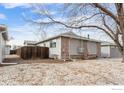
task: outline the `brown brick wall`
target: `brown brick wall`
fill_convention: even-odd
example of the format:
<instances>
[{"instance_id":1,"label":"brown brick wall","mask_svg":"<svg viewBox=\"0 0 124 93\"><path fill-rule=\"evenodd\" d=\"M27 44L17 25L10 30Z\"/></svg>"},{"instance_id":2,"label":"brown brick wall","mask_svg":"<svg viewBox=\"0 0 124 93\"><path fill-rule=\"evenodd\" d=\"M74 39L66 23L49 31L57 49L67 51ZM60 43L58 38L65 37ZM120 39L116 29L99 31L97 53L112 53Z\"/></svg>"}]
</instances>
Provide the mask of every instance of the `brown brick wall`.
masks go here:
<instances>
[{"instance_id":1,"label":"brown brick wall","mask_svg":"<svg viewBox=\"0 0 124 93\"><path fill-rule=\"evenodd\" d=\"M97 51L97 53L95 54L89 54L88 51L88 46L87 48L88 41L84 41L83 45L84 49L84 59L88 59L97 58L101 56L101 47L100 43L96 43ZM95 43L95 42L94 41L94 43Z\"/></svg>"},{"instance_id":2,"label":"brown brick wall","mask_svg":"<svg viewBox=\"0 0 124 93\"><path fill-rule=\"evenodd\" d=\"M99 43L97 43L97 57L100 57L101 55L101 44Z\"/></svg>"},{"instance_id":3,"label":"brown brick wall","mask_svg":"<svg viewBox=\"0 0 124 93\"><path fill-rule=\"evenodd\" d=\"M84 54L84 59L88 59L88 50L87 45L87 41L85 41L83 42Z\"/></svg>"},{"instance_id":4,"label":"brown brick wall","mask_svg":"<svg viewBox=\"0 0 124 93\"><path fill-rule=\"evenodd\" d=\"M69 38L63 37L61 37L61 59L69 59Z\"/></svg>"},{"instance_id":5,"label":"brown brick wall","mask_svg":"<svg viewBox=\"0 0 124 93\"><path fill-rule=\"evenodd\" d=\"M88 49L87 45L88 41L83 41L83 43L84 53L81 55L70 55L71 58L76 58L89 59L100 57L101 53L101 50L100 43L96 43L97 47L97 54L93 54L93 55L88 53ZM69 59L69 40L70 38L65 37L61 37L61 59Z\"/></svg>"}]
</instances>

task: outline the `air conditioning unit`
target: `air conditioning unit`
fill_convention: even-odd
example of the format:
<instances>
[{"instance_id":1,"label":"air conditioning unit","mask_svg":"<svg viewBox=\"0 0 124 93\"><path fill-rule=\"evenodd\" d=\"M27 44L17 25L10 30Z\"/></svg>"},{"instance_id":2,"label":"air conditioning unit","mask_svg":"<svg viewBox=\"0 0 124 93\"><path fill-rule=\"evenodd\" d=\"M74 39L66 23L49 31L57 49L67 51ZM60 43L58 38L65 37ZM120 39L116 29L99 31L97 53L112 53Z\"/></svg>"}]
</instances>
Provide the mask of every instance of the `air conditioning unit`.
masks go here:
<instances>
[{"instance_id":1,"label":"air conditioning unit","mask_svg":"<svg viewBox=\"0 0 124 93\"><path fill-rule=\"evenodd\" d=\"M52 54L51 56L53 57L51 58L58 59L58 55L56 54Z\"/></svg>"},{"instance_id":2,"label":"air conditioning unit","mask_svg":"<svg viewBox=\"0 0 124 93\"><path fill-rule=\"evenodd\" d=\"M78 50L78 53L83 53L84 48L83 50L83 48L78 48L77 52Z\"/></svg>"}]
</instances>

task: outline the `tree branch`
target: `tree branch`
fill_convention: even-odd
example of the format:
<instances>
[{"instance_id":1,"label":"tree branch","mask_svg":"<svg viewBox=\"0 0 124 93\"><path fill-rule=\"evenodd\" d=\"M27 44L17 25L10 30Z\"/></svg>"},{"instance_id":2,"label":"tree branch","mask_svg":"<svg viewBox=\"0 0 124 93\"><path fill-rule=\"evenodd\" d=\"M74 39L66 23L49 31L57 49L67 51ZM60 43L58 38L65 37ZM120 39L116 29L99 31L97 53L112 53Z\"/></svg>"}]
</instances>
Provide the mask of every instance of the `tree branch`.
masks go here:
<instances>
[{"instance_id":1,"label":"tree branch","mask_svg":"<svg viewBox=\"0 0 124 93\"><path fill-rule=\"evenodd\" d=\"M92 4L106 14L114 19L117 23L118 24L120 24L117 17L110 11L104 7L97 3Z\"/></svg>"},{"instance_id":2,"label":"tree branch","mask_svg":"<svg viewBox=\"0 0 124 93\"><path fill-rule=\"evenodd\" d=\"M108 35L114 40L116 39L112 36L111 35L108 31L103 28L96 25L86 25L76 26L68 25L62 22L54 20L52 17L50 17L51 21L49 22L39 22L31 21L34 23L42 25L55 24L60 24L68 28L76 29L87 28L96 28L103 31L104 32Z\"/></svg>"},{"instance_id":3,"label":"tree branch","mask_svg":"<svg viewBox=\"0 0 124 93\"><path fill-rule=\"evenodd\" d=\"M106 24L105 16L103 16L103 24L108 30L109 31L110 31L114 38L115 34L111 28Z\"/></svg>"}]
</instances>

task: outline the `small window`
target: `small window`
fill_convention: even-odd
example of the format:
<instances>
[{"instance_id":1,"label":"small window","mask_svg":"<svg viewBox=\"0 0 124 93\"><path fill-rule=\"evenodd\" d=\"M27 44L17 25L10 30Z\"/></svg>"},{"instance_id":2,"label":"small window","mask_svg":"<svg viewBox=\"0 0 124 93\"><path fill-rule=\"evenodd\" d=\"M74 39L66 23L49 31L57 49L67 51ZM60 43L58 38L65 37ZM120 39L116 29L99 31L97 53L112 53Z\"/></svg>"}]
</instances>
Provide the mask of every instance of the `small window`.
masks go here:
<instances>
[{"instance_id":1,"label":"small window","mask_svg":"<svg viewBox=\"0 0 124 93\"><path fill-rule=\"evenodd\" d=\"M56 42L51 41L50 43L50 47L53 48L57 47L56 46Z\"/></svg>"}]
</instances>

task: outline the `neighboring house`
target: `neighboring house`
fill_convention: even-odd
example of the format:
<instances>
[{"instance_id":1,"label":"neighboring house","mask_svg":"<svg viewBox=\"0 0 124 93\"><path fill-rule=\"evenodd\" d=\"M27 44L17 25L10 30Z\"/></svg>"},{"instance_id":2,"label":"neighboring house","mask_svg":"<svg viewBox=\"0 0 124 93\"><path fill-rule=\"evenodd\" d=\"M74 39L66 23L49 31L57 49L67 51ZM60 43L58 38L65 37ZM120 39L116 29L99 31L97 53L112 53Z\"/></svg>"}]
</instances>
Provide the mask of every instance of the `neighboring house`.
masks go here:
<instances>
[{"instance_id":1,"label":"neighboring house","mask_svg":"<svg viewBox=\"0 0 124 93\"><path fill-rule=\"evenodd\" d=\"M83 59L87 59L100 57L100 51L101 53L100 47L101 49L100 44L100 42L96 40L87 38L85 37L80 36L72 32L69 32L65 33L55 36L39 42L34 45L40 46L49 47L49 56L50 58L65 59L79 58Z\"/></svg>"},{"instance_id":2,"label":"neighboring house","mask_svg":"<svg viewBox=\"0 0 124 93\"><path fill-rule=\"evenodd\" d=\"M0 63L2 63L2 62L5 57L5 48L6 42L8 39L7 31L6 30L6 26L4 25L0 25Z\"/></svg>"},{"instance_id":3,"label":"neighboring house","mask_svg":"<svg viewBox=\"0 0 124 93\"><path fill-rule=\"evenodd\" d=\"M22 47L21 45L13 45L12 47L11 45L11 50L15 50Z\"/></svg>"},{"instance_id":4,"label":"neighboring house","mask_svg":"<svg viewBox=\"0 0 124 93\"><path fill-rule=\"evenodd\" d=\"M117 46L116 45L116 44L108 42L102 42L101 45L101 57L106 58L117 58L121 57L121 53L119 51Z\"/></svg>"},{"instance_id":5,"label":"neighboring house","mask_svg":"<svg viewBox=\"0 0 124 93\"><path fill-rule=\"evenodd\" d=\"M35 43L37 43L37 41L31 41L25 40L24 42L24 46L34 46Z\"/></svg>"}]
</instances>

